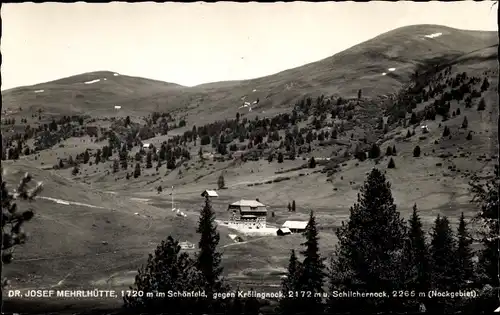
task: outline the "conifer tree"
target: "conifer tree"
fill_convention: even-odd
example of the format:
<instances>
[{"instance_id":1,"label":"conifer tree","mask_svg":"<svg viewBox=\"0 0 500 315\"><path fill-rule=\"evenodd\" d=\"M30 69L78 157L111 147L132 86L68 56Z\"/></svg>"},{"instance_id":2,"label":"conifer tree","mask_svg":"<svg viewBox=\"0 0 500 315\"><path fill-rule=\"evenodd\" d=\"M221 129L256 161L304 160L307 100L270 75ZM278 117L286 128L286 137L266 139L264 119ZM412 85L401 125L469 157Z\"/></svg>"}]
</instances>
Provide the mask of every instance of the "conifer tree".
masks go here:
<instances>
[{"instance_id":1,"label":"conifer tree","mask_svg":"<svg viewBox=\"0 0 500 315\"><path fill-rule=\"evenodd\" d=\"M147 169L152 168L152 153L149 151L148 150L146 157L146 167Z\"/></svg>"},{"instance_id":2,"label":"conifer tree","mask_svg":"<svg viewBox=\"0 0 500 315\"><path fill-rule=\"evenodd\" d=\"M490 180L486 183L482 183L475 179L470 183L472 192L474 196L472 201L479 206L480 211L474 218L481 226L479 233L482 248L479 252L478 277L476 287L480 289L481 296L476 299L476 304L473 305L474 311L478 314L480 309L489 312L498 306L498 299L497 295L500 285L498 277L499 259L498 247L500 243L498 211L499 207L499 178L497 173L495 178Z\"/></svg>"},{"instance_id":3,"label":"conifer tree","mask_svg":"<svg viewBox=\"0 0 500 315\"><path fill-rule=\"evenodd\" d=\"M314 158L315 157L311 157L308 163L308 167L311 168L315 168L316 166L316 162Z\"/></svg>"},{"instance_id":4,"label":"conifer tree","mask_svg":"<svg viewBox=\"0 0 500 315\"><path fill-rule=\"evenodd\" d=\"M413 152L413 156L416 157L420 157L421 151L420 147L418 145L414 148Z\"/></svg>"},{"instance_id":5,"label":"conifer tree","mask_svg":"<svg viewBox=\"0 0 500 315\"><path fill-rule=\"evenodd\" d=\"M445 126L443 131L443 135L442 136L444 137L448 137L450 134L450 129L447 127L449 126Z\"/></svg>"},{"instance_id":6,"label":"conifer tree","mask_svg":"<svg viewBox=\"0 0 500 315\"><path fill-rule=\"evenodd\" d=\"M486 106L486 104L484 98L481 98L481 99L478 105L477 109L478 111L482 111L485 110Z\"/></svg>"},{"instance_id":7,"label":"conifer tree","mask_svg":"<svg viewBox=\"0 0 500 315\"><path fill-rule=\"evenodd\" d=\"M258 315L259 313L260 308L260 304L258 300L255 296L256 291L252 288L250 288L249 292L250 292L249 296L244 299L243 308L243 314L248 315Z\"/></svg>"},{"instance_id":8,"label":"conifer tree","mask_svg":"<svg viewBox=\"0 0 500 315\"><path fill-rule=\"evenodd\" d=\"M482 92L486 91L489 87L490 85L488 79L485 77L481 86L481 92Z\"/></svg>"},{"instance_id":9,"label":"conifer tree","mask_svg":"<svg viewBox=\"0 0 500 315\"><path fill-rule=\"evenodd\" d=\"M175 152L169 152L167 155L167 169L168 169L172 170L176 168L176 159L174 153Z\"/></svg>"},{"instance_id":10,"label":"conifer tree","mask_svg":"<svg viewBox=\"0 0 500 315\"><path fill-rule=\"evenodd\" d=\"M438 215L435 221L431 236L430 254L432 266L432 289L442 291L447 291L451 292L459 289L457 278L458 271L457 266L456 248L455 239L447 217ZM429 310L440 313L452 312L455 306L453 301L448 298L442 298L433 300L428 302Z\"/></svg>"},{"instance_id":11,"label":"conifer tree","mask_svg":"<svg viewBox=\"0 0 500 315\"><path fill-rule=\"evenodd\" d=\"M311 296L297 297L300 301L300 307L301 311L309 313L318 314L323 311L322 296L315 296L316 293L322 295L324 291L323 287L325 275L323 258L320 256L319 249L319 237L314 214L311 210L309 221L303 234L306 239L301 245L306 248L300 253L303 255L304 259L301 265L301 270L299 280L300 291L312 294Z\"/></svg>"},{"instance_id":12,"label":"conifer tree","mask_svg":"<svg viewBox=\"0 0 500 315\"><path fill-rule=\"evenodd\" d=\"M500 239L499 232L498 207L499 209L498 174L497 177L489 181L484 184L477 181L471 182L471 190L474 195L473 202L480 206L480 211L475 218L481 223L480 235L483 248L480 252L480 264L482 271L482 284L489 284L494 287L500 287L497 275L499 266L499 262L497 249Z\"/></svg>"},{"instance_id":13,"label":"conifer tree","mask_svg":"<svg viewBox=\"0 0 500 315\"><path fill-rule=\"evenodd\" d=\"M221 189L225 188L225 180L223 174L221 174L218 179L218 188Z\"/></svg>"},{"instance_id":14,"label":"conifer tree","mask_svg":"<svg viewBox=\"0 0 500 315\"><path fill-rule=\"evenodd\" d=\"M454 236L447 217L438 215L435 221L431 236L431 241L430 252L432 264L432 273L433 287L442 290L451 290L455 289L456 283L454 283L456 280L456 267L453 262L455 261L456 246Z\"/></svg>"},{"instance_id":15,"label":"conifer tree","mask_svg":"<svg viewBox=\"0 0 500 315\"><path fill-rule=\"evenodd\" d=\"M83 163L86 164L89 162L90 156L88 150L85 150L83 158Z\"/></svg>"},{"instance_id":16,"label":"conifer tree","mask_svg":"<svg viewBox=\"0 0 500 315\"><path fill-rule=\"evenodd\" d=\"M242 299L241 299L239 294L236 294L235 298L232 301L231 305L230 314L243 314L244 312L244 305ZM239 292L241 290L237 286L235 292Z\"/></svg>"},{"instance_id":17,"label":"conifer tree","mask_svg":"<svg viewBox=\"0 0 500 315\"><path fill-rule=\"evenodd\" d=\"M141 168L139 163L136 163L133 176L135 177L133 178L138 178L141 174Z\"/></svg>"},{"instance_id":18,"label":"conifer tree","mask_svg":"<svg viewBox=\"0 0 500 315\"><path fill-rule=\"evenodd\" d=\"M392 147L388 146L386 150L386 156L391 156L392 154Z\"/></svg>"},{"instance_id":19,"label":"conifer tree","mask_svg":"<svg viewBox=\"0 0 500 315\"><path fill-rule=\"evenodd\" d=\"M391 157L387 167L390 169L394 169L395 167L395 163L392 157Z\"/></svg>"},{"instance_id":20,"label":"conifer tree","mask_svg":"<svg viewBox=\"0 0 500 315\"><path fill-rule=\"evenodd\" d=\"M465 287L473 280L474 270L472 261L473 253L471 246L472 244L472 240L467 228L467 224L465 220L464 214L462 211L460 218L459 225L457 231L457 251L456 255L457 259L458 277L457 282L460 287Z\"/></svg>"},{"instance_id":21,"label":"conifer tree","mask_svg":"<svg viewBox=\"0 0 500 315\"><path fill-rule=\"evenodd\" d=\"M289 202L287 207L289 212L293 211L292 210L290 202Z\"/></svg>"},{"instance_id":22,"label":"conifer tree","mask_svg":"<svg viewBox=\"0 0 500 315\"><path fill-rule=\"evenodd\" d=\"M113 163L113 173L117 173L119 170L119 164L117 160L114 160Z\"/></svg>"},{"instance_id":23,"label":"conifer tree","mask_svg":"<svg viewBox=\"0 0 500 315\"><path fill-rule=\"evenodd\" d=\"M405 277L407 281L406 284L406 290L413 291L417 294L420 292L427 292L430 288L431 273L429 261L429 250L423 229L421 220L418 214L417 206L416 203L413 207L413 211L408 223L408 234L405 243L403 258L404 259L403 266L406 273ZM422 300L412 299L418 302L423 302ZM416 295L410 298L418 298Z\"/></svg>"},{"instance_id":24,"label":"conifer tree","mask_svg":"<svg viewBox=\"0 0 500 315\"><path fill-rule=\"evenodd\" d=\"M292 200L292 204L291 209L292 212L296 212L296 204L295 200Z\"/></svg>"},{"instance_id":25,"label":"conifer tree","mask_svg":"<svg viewBox=\"0 0 500 315\"><path fill-rule=\"evenodd\" d=\"M101 155L102 153L101 149L98 149L95 156L95 163L96 165L100 163L101 159Z\"/></svg>"},{"instance_id":26,"label":"conifer tree","mask_svg":"<svg viewBox=\"0 0 500 315\"><path fill-rule=\"evenodd\" d=\"M395 145L393 145L392 150L392 155L395 156L397 155L397 153Z\"/></svg>"},{"instance_id":27,"label":"conifer tree","mask_svg":"<svg viewBox=\"0 0 500 315\"><path fill-rule=\"evenodd\" d=\"M374 159L379 157L381 152L379 146L375 143L373 143L369 151L369 157L370 159Z\"/></svg>"},{"instance_id":28,"label":"conifer tree","mask_svg":"<svg viewBox=\"0 0 500 315\"><path fill-rule=\"evenodd\" d=\"M201 274L195 267L195 260L190 257L187 253L181 253L181 248L178 241L169 236L166 241L162 241L155 250L154 254L150 254L146 265L140 268L136 276L134 286L130 289L145 292L166 292L170 290L181 292L203 290L199 285L201 282ZM149 313L161 310L163 314L176 314L196 311L196 307L204 298L195 299L182 297L150 297L145 294L142 296L124 296L124 306L137 312L144 311Z\"/></svg>"},{"instance_id":29,"label":"conifer tree","mask_svg":"<svg viewBox=\"0 0 500 315\"><path fill-rule=\"evenodd\" d=\"M418 122L417 117L415 113L416 112L412 112L411 116L410 121L409 123L413 125L413 124L417 124Z\"/></svg>"},{"instance_id":30,"label":"conifer tree","mask_svg":"<svg viewBox=\"0 0 500 315\"><path fill-rule=\"evenodd\" d=\"M278 153L277 162L279 163L283 163L284 159L284 157L282 153L280 152Z\"/></svg>"},{"instance_id":31,"label":"conifer tree","mask_svg":"<svg viewBox=\"0 0 500 315\"><path fill-rule=\"evenodd\" d=\"M282 291L284 298L281 299L279 303L279 308L280 314L285 315L290 315L295 314L299 311L298 306L299 302L295 295L296 292L300 292L299 282L301 267L301 265L297 258L294 250L291 250L287 272L286 276L282 281Z\"/></svg>"},{"instance_id":32,"label":"conifer tree","mask_svg":"<svg viewBox=\"0 0 500 315\"><path fill-rule=\"evenodd\" d=\"M467 136L466 135L466 140L472 140L472 133L470 130Z\"/></svg>"},{"instance_id":33,"label":"conifer tree","mask_svg":"<svg viewBox=\"0 0 500 315\"><path fill-rule=\"evenodd\" d=\"M400 217L393 199L390 186L382 172L377 169L373 169L366 180L358 196L358 201L351 209L348 223L342 222L342 226L336 232L339 242L336 247L330 273L330 279L331 291L337 290L341 291L352 290L363 292L375 292L386 291L390 297L391 292L402 288L405 281L402 268L402 255L406 230L404 222ZM330 310L340 308L344 311L370 312L379 311L394 311L399 302L389 299L364 298L360 299L347 299L330 298Z\"/></svg>"},{"instance_id":34,"label":"conifer tree","mask_svg":"<svg viewBox=\"0 0 500 315\"><path fill-rule=\"evenodd\" d=\"M467 129L468 125L467 115L466 117L465 115L461 126L463 130L464 129Z\"/></svg>"},{"instance_id":35,"label":"conifer tree","mask_svg":"<svg viewBox=\"0 0 500 315\"><path fill-rule=\"evenodd\" d=\"M205 199L205 204L201 211L197 229L196 232L200 234L200 239L198 244L199 252L198 251L196 266L201 273L203 282L202 285L208 297L207 305L212 311L216 311L219 305L216 305L212 299L214 292L222 292L226 289L221 277L223 269L221 266L221 253L216 250L219 243L220 238L215 221L215 213L212 207L210 198L207 196Z\"/></svg>"},{"instance_id":36,"label":"conifer tree","mask_svg":"<svg viewBox=\"0 0 500 315\"><path fill-rule=\"evenodd\" d=\"M128 154L127 150L125 146L123 146L119 153L119 157L122 169L126 170L128 168L128 164L127 157L128 159Z\"/></svg>"},{"instance_id":37,"label":"conifer tree","mask_svg":"<svg viewBox=\"0 0 500 315\"><path fill-rule=\"evenodd\" d=\"M14 250L17 246L25 243L27 238L24 229L24 223L32 219L35 214L31 208L20 213L16 200L22 200L31 202L42 191L43 186L40 181L33 189L28 189L28 184L32 181L32 177L28 172L22 178L15 192L10 192L3 178L3 169L0 170L1 191L2 225L1 244L2 242L1 259L2 265L12 263L14 256ZM8 280L3 277L0 289L0 299L2 298L4 289L8 284Z\"/></svg>"}]
</instances>

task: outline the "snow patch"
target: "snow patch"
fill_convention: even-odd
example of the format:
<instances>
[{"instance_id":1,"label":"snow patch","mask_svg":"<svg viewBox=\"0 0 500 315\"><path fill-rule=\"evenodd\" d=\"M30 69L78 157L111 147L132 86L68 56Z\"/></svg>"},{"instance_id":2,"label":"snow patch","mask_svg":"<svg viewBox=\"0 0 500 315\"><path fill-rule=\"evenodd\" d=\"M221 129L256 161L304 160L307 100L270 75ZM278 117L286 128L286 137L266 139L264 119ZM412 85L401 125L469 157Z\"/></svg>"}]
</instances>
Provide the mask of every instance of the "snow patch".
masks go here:
<instances>
[{"instance_id":1,"label":"snow patch","mask_svg":"<svg viewBox=\"0 0 500 315\"><path fill-rule=\"evenodd\" d=\"M112 74L115 76L119 76L119 74L117 73Z\"/></svg>"},{"instance_id":2,"label":"snow patch","mask_svg":"<svg viewBox=\"0 0 500 315\"><path fill-rule=\"evenodd\" d=\"M35 92L33 93L42 93L45 91L42 89L40 90L33 91Z\"/></svg>"},{"instance_id":3,"label":"snow patch","mask_svg":"<svg viewBox=\"0 0 500 315\"><path fill-rule=\"evenodd\" d=\"M114 106L114 108L118 110L121 109L121 106Z\"/></svg>"},{"instance_id":4,"label":"snow patch","mask_svg":"<svg viewBox=\"0 0 500 315\"><path fill-rule=\"evenodd\" d=\"M383 72L385 73L382 73L382 76L384 76L388 73Z\"/></svg>"},{"instance_id":5,"label":"snow patch","mask_svg":"<svg viewBox=\"0 0 500 315\"><path fill-rule=\"evenodd\" d=\"M434 38L438 37L442 35L442 33L432 33L434 34L425 35L426 38Z\"/></svg>"},{"instance_id":6,"label":"snow patch","mask_svg":"<svg viewBox=\"0 0 500 315\"><path fill-rule=\"evenodd\" d=\"M95 79L97 80L93 80L85 82L83 83L85 84L91 84L99 82L101 79Z\"/></svg>"},{"instance_id":7,"label":"snow patch","mask_svg":"<svg viewBox=\"0 0 500 315\"><path fill-rule=\"evenodd\" d=\"M102 79L105 81L108 79L106 78Z\"/></svg>"},{"instance_id":8,"label":"snow patch","mask_svg":"<svg viewBox=\"0 0 500 315\"><path fill-rule=\"evenodd\" d=\"M392 72L396 70L396 68L389 68L388 71Z\"/></svg>"},{"instance_id":9,"label":"snow patch","mask_svg":"<svg viewBox=\"0 0 500 315\"><path fill-rule=\"evenodd\" d=\"M102 210L102 207L100 207L83 203L78 202L74 202L60 199L56 198L48 197L36 197L38 198L52 201L59 204L68 205L75 205L87 207L92 208L101 208Z\"/></svg>"},{"instance_id":10,"label":"snow patch","mask_svg":"<svg viewBox=\"0 0 500 315\"><path fill-rule=\"evenodd\" d=\"M253 90L252 92L256 92L258 90L254 89Z\"/></svg>"}]
</instances>

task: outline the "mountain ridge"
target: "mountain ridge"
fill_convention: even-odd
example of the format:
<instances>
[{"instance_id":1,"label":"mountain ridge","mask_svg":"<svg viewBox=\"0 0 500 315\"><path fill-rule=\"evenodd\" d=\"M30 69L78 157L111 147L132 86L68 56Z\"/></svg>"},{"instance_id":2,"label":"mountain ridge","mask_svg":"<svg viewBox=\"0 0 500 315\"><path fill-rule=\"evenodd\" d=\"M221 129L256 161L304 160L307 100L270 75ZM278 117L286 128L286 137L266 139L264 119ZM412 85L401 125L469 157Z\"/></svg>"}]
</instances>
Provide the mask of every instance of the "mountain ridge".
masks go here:
<instances>
[{"instance_id":1,"label":"mountain ridge","mask_svg":"<svg viewBox=\"0 0 500 315\"><path fill-rule=\"evenodd\" d=\"M188 89L205 87L216 84L230 84L245 81L250 81L263 79L277 75L285 72L304 67L320 62L326 61L338 55L342 55L342 53L347 52L369 42L383 39L392 36L399 34L397 33L412 31L418 32L420 36L431 35L425 33L437 28L438 29L448 31L459 31L468 35L492 37L497 36L497 32L493 31L459 29L440 25L428 24L417 24L400 27L378 35L366 41L356 44L330 56L319 60L309 62L300 66L280 71L267 75L251 79L214 81L191 86L185 86L181 84L173 82L147 78L148 77L131 76L123 74L120 74L121 76L152 81L158 83L163 83L177 86ZM69 79L86 76L91 77L95 75L112 75L120 72L108 70L98 70L77 74L62 78L29 85L24 85L11 88L1 91L4 93L14 90L23 88L36 87L43 84L57 83Z\"/></svg>"},{"instance_id":2,"label":"mountain ridge","mask_svg":"<svg viewBox=\"0 0 500 315\"><path fill-rule=\"evenodd\" d=\"M100 114L109 112L113 105L118 105L131 111L141 113L157 110L183 111L188 115L202 116L206 119L214 119L215 115L233 116L245 99L260 100L259 107L265 110L279 110L305 96L335 95L349 98L356 97L358 91L362 90L365 97L394 94L408 82L416 69L433 60L454 60L475 51L480 51L498 44L497 32L463 30L437 25L424 24L400 27L353 46L329 57L297 67L255 79L212 82L190 87L183 86L173 83L120 74L116 77L112 71L101 71L85 73L44 83L2 91L5 107L11 107L26 103L33 108L48 107L63 113L91 111ZM44 90L36 94L30 93L30 89ZM93 84L82 83L98 79L102 80ZM102 79L107 75L107 81Z\"/></svg>"}]
</instances>

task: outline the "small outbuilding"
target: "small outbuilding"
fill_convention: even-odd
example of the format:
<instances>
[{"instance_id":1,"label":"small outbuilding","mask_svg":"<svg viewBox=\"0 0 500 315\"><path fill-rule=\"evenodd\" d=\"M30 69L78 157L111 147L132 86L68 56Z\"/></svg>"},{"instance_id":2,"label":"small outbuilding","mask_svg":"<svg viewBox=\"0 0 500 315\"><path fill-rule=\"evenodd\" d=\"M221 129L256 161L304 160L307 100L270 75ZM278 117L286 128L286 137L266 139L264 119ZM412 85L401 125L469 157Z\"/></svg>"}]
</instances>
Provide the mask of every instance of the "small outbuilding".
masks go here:
<instances>
[{"instance_id":1,"label":"small outbuilding","mask_svg":"<svg viewBox=\"0 0 500 315\"><path fill-rule=\"evenodd\" d=\"M278 236L282 236L291 234L291 232L289 228L287 228L281 227L283 228L279 228L276 233L277 233Z\"/></svg>"},{"instance_id":2,"label":"small outbuilding","mask_svg":"<svg viewBox=\"0 0 500 315\"><path fill-rule=\"evenodd\" d=\"M202 198L203 197L218 197L218 193L214 190L206 190L201 193Z\"/></svg>"},{"instance_id":3,"label":"small outbuilding","mask_svg":"<svg viewBox=\"0 0 500 315\"><path fill-rule=\"evenodd\" d=\"M306 221L286 221L282 226L282 228L288 228L291 232L292 233L299 233L304 232L307 226L308 222Z\"/></svg>"}]
</instances>

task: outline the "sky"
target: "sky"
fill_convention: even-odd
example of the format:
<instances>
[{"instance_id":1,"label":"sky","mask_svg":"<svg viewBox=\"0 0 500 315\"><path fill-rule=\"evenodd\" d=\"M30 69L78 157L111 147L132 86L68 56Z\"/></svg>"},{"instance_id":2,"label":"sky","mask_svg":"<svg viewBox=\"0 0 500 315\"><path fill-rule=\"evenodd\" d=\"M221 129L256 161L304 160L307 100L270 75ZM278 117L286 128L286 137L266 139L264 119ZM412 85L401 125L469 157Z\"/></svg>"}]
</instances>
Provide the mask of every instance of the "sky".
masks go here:
<instances>
[{"instance_id":1,"label":"sky","mask_svg":"<svg viewBox=\"0 0 500 315\"><path fill-rule=\"evenodd\" d=\"M87 72L107 70L129 75L177 83L188 86L218 81L249 79L268 75L325 58L383 33L402 26L418 24L437 24L462 29L497 31L497 6L488 1L480 2L467 1L418 3L417 2L384 2L256 3L105 3L98 4L76 3L39 3L5 4L1 6L2 24L1 50L3 62L1 69L3 90L18 86L31 85Z\"/></svg>"}]
</instances>

